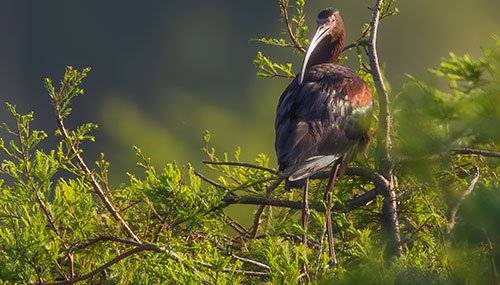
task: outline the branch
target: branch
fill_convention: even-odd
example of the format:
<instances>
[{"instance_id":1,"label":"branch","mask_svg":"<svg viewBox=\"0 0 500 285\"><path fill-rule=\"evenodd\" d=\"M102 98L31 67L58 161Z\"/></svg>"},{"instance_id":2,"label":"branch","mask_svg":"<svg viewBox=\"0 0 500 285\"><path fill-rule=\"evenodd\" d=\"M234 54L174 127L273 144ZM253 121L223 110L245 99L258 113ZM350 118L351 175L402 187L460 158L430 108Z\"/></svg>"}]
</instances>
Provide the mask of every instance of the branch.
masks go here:
<instances>
[{"instance_id":1,"label":"branch","mask_svg":"<svg viewBox=\"0 0 500 285\"><path fill-rule=\"evenodd\" d=\"M25 146L25 140L21 129L22 119L21 115L17 113L13 113L16 121L17 131L17 137L19 144L19 146L24 164L24 170L25 174L28 179L28 184L32 190L35 194L36 200L43 212L46 217L49 224L52 229L57 236L61 237L61 236L54 222L53 218L51 214L45 205L44 201L40 195L38 194L38 190L33 183L29 178L30 177L29 158L29 153Z\"/></svg>"},{"instance_id":2,"label":"branch","mask_svg":"<svg viewBox=\"0 0 500 285\"><path fill-rule=\"evenodd\" d=\"M111 241L126 244L135 246L139 246L143 244L142 243L135 241L112 236L100 236L88 240L84 243L79 245L78 244L73 247L73 248L78 249L82 249L99 242Z\"/></svg>"},{"instance_id":3,"label":"branch","mask_svg":"<svg viewBox=\"0 0 500 285\"><path fill-rule=\"evenodd\" d=\"M234 254L231 254L232 257L241 261L249 263L256 266L261 267L269 271L273 270L271 268L271 267L263 263L250 259L238 256Z\"/></svg>"},{"instance_id":4,"label":"branch","mask_svg":"<svg viewBox=\"0 0 500 285\"><path fill-rule=\"evenodd\" d=\"M233 195L224 200L227 206L234 204L260 205L263 206L272 206L293 209L302 209L302 201L282 200L274 199L269 197L248 195L242 196ZM374 200L381 192L379 188L375 188L359 196L349 200L342 204L338 202L335 203L332 208L335 211L345 211L345 212L357 209L368 204ZM310 202L310 208L319 212L325 211L324 203L316 201L317 202Z\"/></svg>"},{"instance_id":5,"label":"branch","mask_svg":"<svg viewBox=\"0 0 500 285\"><path fill-rule=\"evenodd\" d=\"M251 168L269 172L275 175L279 175L279 171L276 170L271 168L261 166L248 163L234 162L225 162L207 161L203 161L204 164L213 165L224 165L235 166Z\"/></svg>"},{"instance_id":6,"label":"branch","mask_svg":"<svg viewBox=\"0 0 500 285\"><path fill-rule=\"evenodd\" d=\"M389 188L389 181L383 176L377 172L372 170L368 168L356 167L348 167L345 172L345 175L362 177L368 179L372 181L376 188L385 189ZM311 179L326 179L330 176L330 171L322 171L311 176Z\"/></svg>"},{"instance_id":7,"label":"branch","mask_svg":"<svg viewBox=\"0 0 500 285\"><path fill-rule=\"evenodd\" d=\"M383 192L384 200L382 210L382 226L390 236L388 250L389 255L403 256L403 249L401 243L401 237L397 212L397 198L394 187L393 166L390 153L392 145L391 140L391 118L389 104L390 104L389 95L386 87L384 81L380 67L377 49L377 35L380 16L380 11L383 0L376 0L375 6L372 9L372 20L369 26L370 34L368 47L370 63L370 70L376 87L377 95L379 102L379 110L377 136L377 150L376 148L378 167L382 175L389 181L388 188Z\"/></svg>"},{"instance_id":8,"label":"branch","mask_svg":"<svg viewBox=\"0 0 500 285\"><path fill-rule=\"evenodd\" d=\"M260 218L262 215L265 208L265 205L260 205L256 212L254 216L252 231L250 237L252 238L256 237L258 229L258 227L260 224ZM280 176L279 175L278 179L266 188L266 196L269 197L272 192L273 191L278 187L285 178Z\"/></svg>"},{"instance_id":9,"label":"branch","mask_svg":"<svg viewBox=\"0 0 500 285\"><path fill-rule=\"evenodd\" d=\"M132 230L127 223L121 216L115 208L112 203L110 199L106 196L104 191L93 173L88 167L80 153L80 152L74 144L71 144L71 150L74 154L78 165L88 179L97 195L103 203L106 208L119 223L124 227L126 231L135 241L140 242L140 240L137 236ZM54 102L54 106L56 114L57 120L58 128L63 138L68 141L72 141L68 131L66 127L65 127L63 114L61 112L60 107L57 102Z\"/></svg>"},{"instance_id":10,"label":"branch","mask_svg":"<svg viewBox=\"0 0 500 285\"><path fill-rule=\"evenodd\" d=\"M369 40L362 38L358 40L349 44L344 47L344 51L348 50L355 47L362 46L369 46L370 44Z\"/></svg>"},{"instance_id":11,"label":"branch","mask_svg":"<svg viewBox=\"0 0 500 285\"><path fill-rule=\"evenodd\" d=\"M500 158L500 153L492 151L475 149L467 148L455 148L450 150L452 154L458 155L459 154L463 154L476 155L483 156L487 157Z\"/></svg>"},{"instance_id":12,"label":"branch","mask_svg":"<svg viewBox=\"0 0 500 285\"><path fill-rule=\"evenodd\" d=\"M42 284L49 285L54 285L71 284L91 278L97 274L103 271L107 268L130 256L143 251L161 251L161 249L153 245L149 244L143 244L132 249L117 256L108 262L94 270L84 275L78 276L65 281L44 283Z\"/></svg>"},{"instance_id":13,"label":"branch","mask_svg":"<svg viewBox=\"0 0 500 285\"><path fill-rule=\"evenodd\" d=\"M372 20L370 23L370 30L369 45L368 45L370 65L372 75L376 88L379 104L380 111L379 112L379 122L377 136L377 147L379 150L382 161L382 168L383 172L386 172L390 165L388 165L390 161L389 152L391 145L390 131L391 127L391 120L389 108L389 104L390 104L388 92L383 79L378 57L377 46L377 37L380 13L380 7L383 0L377 0L375 5L372 10L373 14ZM383 173L385 177L386 173Z\"/></svg>"},{"instance_id":14,"label":"branch","mask_svg":"<svg viewBox=\"0 0 500 285\"><path fill-rule=\"evenodd\" d=\"M448 226L448 235L453 230L456 225L456 217L459 209L462 203L469 194L471 194L479 178L480 172L479 174L479 169L477 166L473 166L475 167L471 169L472 177L472 178L463 194L462 194L460 198L456 204L452 209L450 213L449 221Z\"/></svg>"},{"instance_id":15,"label":"branch","mask_svg":"<svg viewBox=\"0 0 500 285\"><path fill-rule=\"evenodd\" d=\"M287 30L288 34L294 45L296 49L298 49L301 53L305 54L306 53L306 49L299 44L297 39L292 31L291 24L289 20L288 11L288 1L279 1L281 11L283 20L284 20Z\"/></svg>"},{"instance_id":16,"label":"branch","mask_svg":"<svg viewBox=\"0 0 500 285\"><path fill-rule=\"evenodd\" d=\"M101 236L90 240L83 245L77 247L79 248L83 248L92 244L103 241L112 241L125 244L134 245L134 248L117 256L110 261L89 273L64 281L59 282L39 283L46 285L52 285L71 284L91 278L105 269L134 254L144 251L151 251L164 253L173 259L180 262L184 262L184 259L180 255L173 251L164 249L153 244L147 244L125 239L109 236ZM236 273L251 276L269 277L271 275L265 272L241 270L228 268L220 268L221 272ZM209 263L193 260L193 263L211 269L219 269L219 268ZM249 259L245 259L245 261L261 267L266 267L267 265ZM244 258L233 256L234 258L243 260ZM193 271L198 271L194 266Z\"/></svg>"}]
</instances>

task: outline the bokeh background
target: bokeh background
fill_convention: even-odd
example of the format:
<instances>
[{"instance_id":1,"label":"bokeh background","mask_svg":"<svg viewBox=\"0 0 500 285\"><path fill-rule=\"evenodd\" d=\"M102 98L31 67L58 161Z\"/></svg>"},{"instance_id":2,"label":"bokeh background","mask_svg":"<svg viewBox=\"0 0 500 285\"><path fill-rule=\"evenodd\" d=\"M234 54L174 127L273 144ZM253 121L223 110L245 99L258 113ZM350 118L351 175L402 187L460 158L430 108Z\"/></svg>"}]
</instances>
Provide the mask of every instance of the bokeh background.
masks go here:
<instances>
[{"instance_id":1,"label":"bokeh background","mask_svg":"<svg viewBox=\"0 0 500 285\"><path fill-rule=\"evenodd\" d=\"M22 112L34 111L37 119L34 127L46 129L53 136L55 123L47 94L43 87L43 78L49 77L58 82L68 64L77 68L92 67L92 71L85 84L86 95L74 101L74 112L70 122L72 126L89 121L96 122L101 127L95 133L97 142L86 146L92 159L103 151L111 164L111 173L114 184L124 180L126 171L134 171L136 159L131 145L136 145L159 166L174 160L182 164L189 162L199 166L202 159L202 135L207 128L212 134L212 143L219 152L231 152L239 145L242 149L242 159L251 160L259 153L269 153L275 166L273 146L274 136L273 125L276 102L288 81L283 79L258 79L252 61L259 49L278 60L293 62L296 71L300 64L300 55L291 51L261 46L249 42L250 38L279 36L283 31L277 1L262 0L246 1L96 1L14 1L0 0L0 101L15 103ZM435 66L450 51L480 55L480 46L492 45L491 34L500 34L500 0L476 0L402 1L397 3L401 13L383 22L380 28L379 52L394 94L401 91L407 73L433 83L434 79L426 69ZM372 1L339 1L313 0L306 4L308 23L313 27L316 14L321 8L333 6L340 10L346 24L348 43L358 38L362 24L369 20ZM0 122L10 121L3 105L0 109ZM352 58L347 63L354 67L352 52L346 54Z\"/></svg>"}]
</instances>

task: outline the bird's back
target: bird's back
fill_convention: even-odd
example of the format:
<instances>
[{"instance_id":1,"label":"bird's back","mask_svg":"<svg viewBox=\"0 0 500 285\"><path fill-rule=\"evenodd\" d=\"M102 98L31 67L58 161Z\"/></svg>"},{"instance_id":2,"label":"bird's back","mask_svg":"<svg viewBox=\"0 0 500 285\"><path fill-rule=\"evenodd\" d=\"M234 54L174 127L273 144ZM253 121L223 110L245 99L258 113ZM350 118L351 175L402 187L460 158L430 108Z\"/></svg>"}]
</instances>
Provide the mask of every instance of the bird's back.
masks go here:
<instances>
[{"instance_id":1,"label":"bird's back","mask_svg":"<svg viewBox=\"0 0 500 285\"><path fill-rule=\"evenodd\" d=\"M326 63L313 66L306 70L303 83L299 86L297 77L292 81L280 98L277 109L275 125L276 136L275 145L280 171L284 171L290 174L302 168L310 167L311 160L327 156L333 159L340 158L359 144L367 141L369 124L371 116L372 100L371 91L365 82L351 69L340 64ZM304 170L306 177L313 174L307 171L317 171L318 169Z\"/></svg>"}]
</instances>

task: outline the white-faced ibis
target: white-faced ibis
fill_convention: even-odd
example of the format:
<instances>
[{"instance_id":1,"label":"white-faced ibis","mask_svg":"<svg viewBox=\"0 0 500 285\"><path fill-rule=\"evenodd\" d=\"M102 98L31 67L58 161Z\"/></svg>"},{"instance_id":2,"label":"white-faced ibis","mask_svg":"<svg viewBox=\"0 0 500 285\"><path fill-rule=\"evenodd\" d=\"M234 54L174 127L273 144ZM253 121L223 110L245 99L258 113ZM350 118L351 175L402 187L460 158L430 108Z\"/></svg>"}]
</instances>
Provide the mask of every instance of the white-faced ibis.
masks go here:
<instances>
[{"instance_id":1,"label":"white-faced ibis","mask_svg":"<svg viewBox=\"0 0 500 285\"><path fill-rule=\"evenodd\" d=\"M304 231L303 241L307 246L307 225L309 217L308 194L308 177L329 166L333 166L324 195L326 209L326 223L330 260L330 265L337 263L333 244L331 212L333 187L336 178L344 173L356 150L367 145L369 138L368 132L372 109L372 95L369 87L355 71L339 63L339 57L345 46L345 28L343 20L336 9L329 8L319 12L317 20L317 30L306 53L301 71L287 87L280 98L277 109L275 125L276 136L275 145L280 170L286 177L285 188L303 188L304 192L302 215Z\"/></svg>"}]
</instances>

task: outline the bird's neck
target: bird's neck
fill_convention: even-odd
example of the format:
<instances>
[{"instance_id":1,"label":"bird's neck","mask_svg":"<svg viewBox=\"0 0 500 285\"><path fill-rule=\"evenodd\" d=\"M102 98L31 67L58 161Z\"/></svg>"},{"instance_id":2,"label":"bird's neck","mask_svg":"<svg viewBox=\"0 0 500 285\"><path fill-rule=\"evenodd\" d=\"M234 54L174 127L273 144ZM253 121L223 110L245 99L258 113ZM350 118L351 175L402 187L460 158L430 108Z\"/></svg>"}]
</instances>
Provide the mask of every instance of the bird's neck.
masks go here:
<instances>
[{"instance_id":1,"label":"bird's neck","mask_svg":"<svg viewBox=\"0 0 500 285\"><path fill-rule=\"evenodd\" d=\"M329 62L332 63L338 63L340 56L344 49L345 45L345 35L339 35L338 37L334 39L331 43L332 47L331 50L331 54Z\"/></svg>"},{"instance_id":2,"label":"bird's neck","mask_svg":"<svg viewBox=\"0 0 500 285\"><path fill-rule=\"evenodd\" d=\"M322 41L311 55L308 63L308 67L312 67L312 66L324 63L339 63L339 58L345 46L345 35L338 35L337 37L333 38L330 37L330 41L326 39Z\"/></svg>"}]
</instances>

